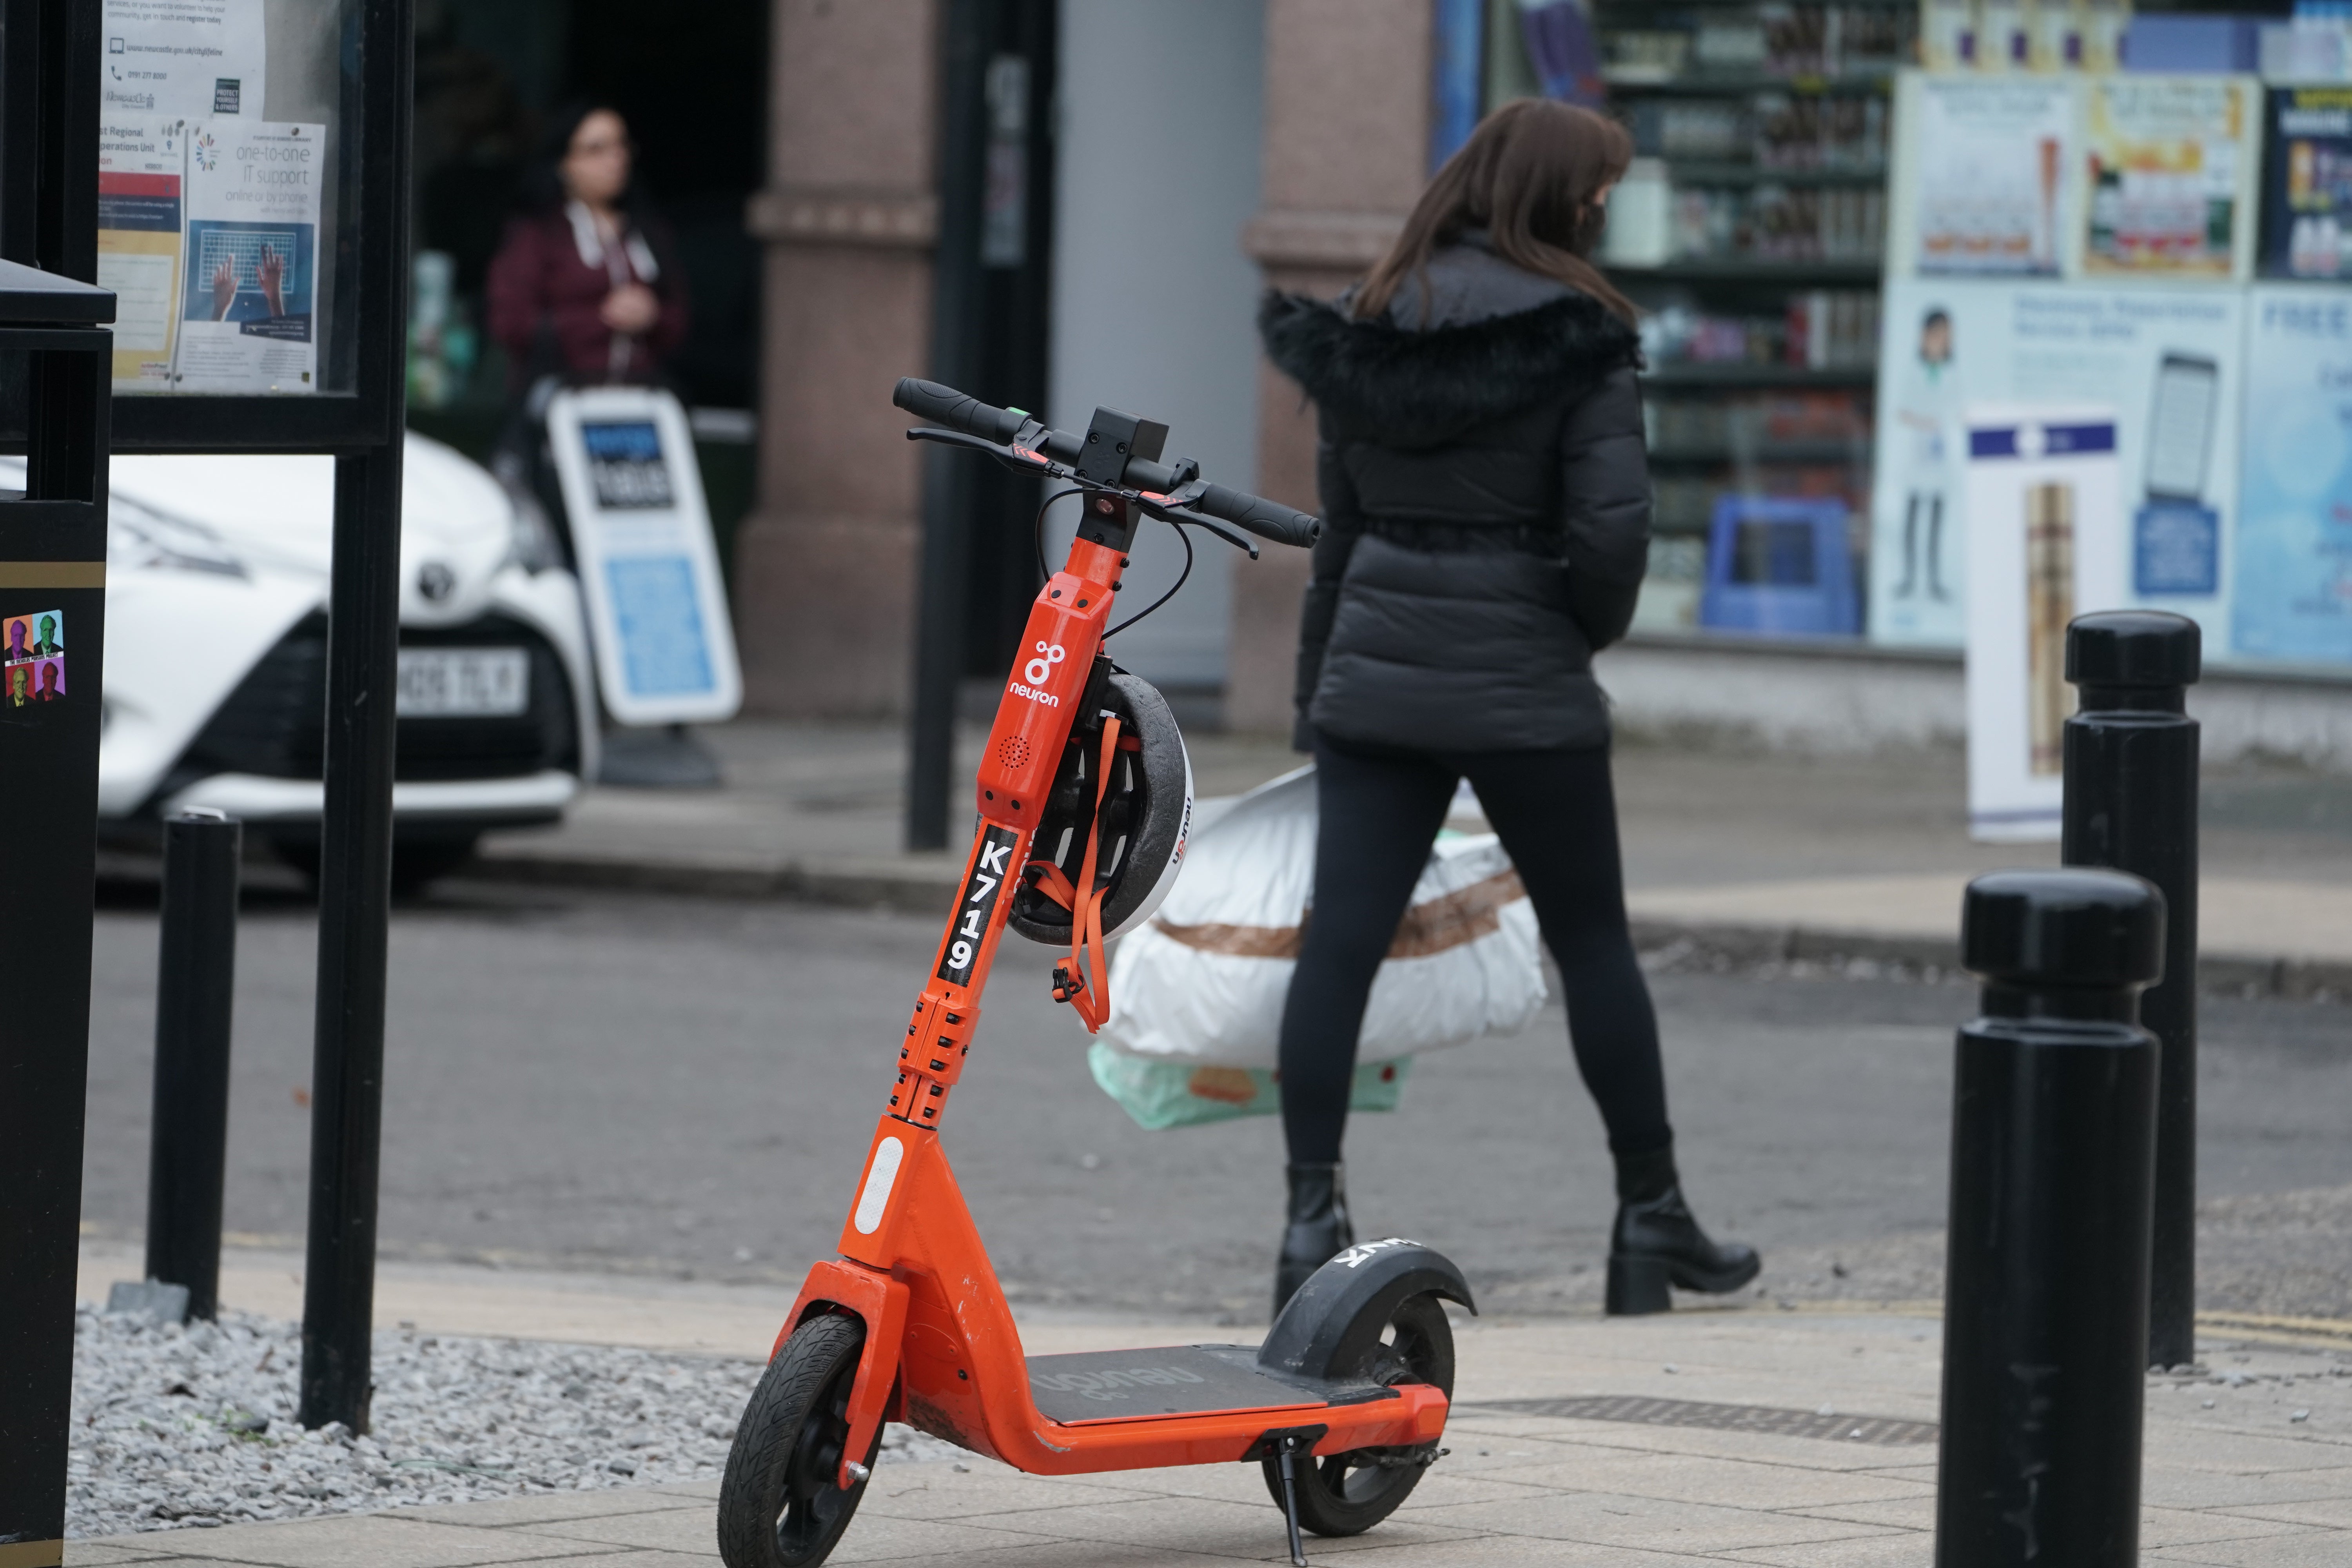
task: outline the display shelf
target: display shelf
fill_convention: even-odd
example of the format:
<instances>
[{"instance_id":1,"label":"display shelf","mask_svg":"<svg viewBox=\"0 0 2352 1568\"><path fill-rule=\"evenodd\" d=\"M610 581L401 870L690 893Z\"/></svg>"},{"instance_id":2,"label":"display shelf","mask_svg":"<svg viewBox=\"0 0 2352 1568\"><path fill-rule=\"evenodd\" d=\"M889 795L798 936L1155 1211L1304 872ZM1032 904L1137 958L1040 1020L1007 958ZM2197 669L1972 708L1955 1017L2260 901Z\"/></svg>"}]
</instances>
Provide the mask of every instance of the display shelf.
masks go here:
<instances>
[{"instance_id":1,"label":"display shelf","mask_svg":"<svg viewBox=\"0 0 2352 1568\"><path fill-rule=\"evenodd\" d=\"M1895 77L1893 68L1843 72L1824 75L1785 75L1768 72L1713 72L1685 70L1670 73L1620 68L1604 72L1604 80L1613 96L1746 96L1769 93L1812 96L1886 95Z\"/></svg>"},{"instance_id":2,"label":"display shelf","mask_svg":"<svg viewBox=\"0 0 2352 1568\"><path fill-rule=\"evenodd\" d=\"M1664 389L1756 387L1763 388L1862 388L1874 384L1875 373L1872 366L1814 367L1766 363L1668 363L1646 372L1643 379L1651 386Z\"/></svg>"},{"instance_id":3,"label":"display shelf","mask_svg":"<svg viewBox=\"0 0 2352 1568\"><path fill-rule=\"evenodd\" d=\"M1653 266L1604 265L1604 271L1622 282L1751 283L1764 288L1796 289L1877 285L1884 268L1878 260L1779 261L1723 258L1673 261Z\"/></svg>"},{"instance_id":4,"label":"display shelf","mask_svg":"<svg viewBox=\"0 0 2352 1568\"><path fill-rule=\"evenodd\" d=\"M1673 9L1689 12L1753 10L1756 0L1673 0ZM1917 0L1825 0L1842 9L1904 11L1916 10ZM1639 0L1638 5L1629 6L1628 0L1601 0L1601 9L1651 9L1654 5L1663 8L1662 0Z\"/></svg>"},{"instance_id":5,"label":"display shelf","mask_svg":"<svg viewBox=\"0 0 2352 1568\"><path fill-rule=\"evenodd\" d=\"M1742 449L1727 443L1653 445L1648 450L1652 466L1695 467L1817 466L1869 462L1873 445L1866 437L1853 440L1770 441Z\"/></svg>"},{"instance_id":6,"label":"display shelf","mask_svg":"<svg viewBox=\"0 0 2352 1568\"><path fill-rule=\"evenodd\" d=\"M1677 185L1754 185L1759 184L1880 186L1885 182L1887 170L1882 165L1845 168L1822 166L1802 167L1776 167L1746 163L1668 157L1662 160Z\"/></svg>"},{"instance_id":7,"label":"display shelf","mask_svg":"<svg viewBox=\"0 0 2352 1568\"><path fill-rule=\"evenodd\" d=\"M1654 312L1646 331L1654 353L1757 356L1659 361L1642 376L1651 417L1655 532L1704 557L1717 504L1725 495L1806 495L1864 510L1870 491L1886 160L1897 56L1908 59L1916 0L1845 0L1836 9L1870 15L1825 27L1805 9L1737 0L1594 0L1589 6L1604 50L1610 110L1626 122L1651 167L1619 238L1622 253L1678 258L1649 265L1602 265L1612 281ZM1774 258L1709 252L1736 247L1782 252ZM1785 255L1798 244L1830 251L1799 260Z\"/></svg>"}]
</instances>

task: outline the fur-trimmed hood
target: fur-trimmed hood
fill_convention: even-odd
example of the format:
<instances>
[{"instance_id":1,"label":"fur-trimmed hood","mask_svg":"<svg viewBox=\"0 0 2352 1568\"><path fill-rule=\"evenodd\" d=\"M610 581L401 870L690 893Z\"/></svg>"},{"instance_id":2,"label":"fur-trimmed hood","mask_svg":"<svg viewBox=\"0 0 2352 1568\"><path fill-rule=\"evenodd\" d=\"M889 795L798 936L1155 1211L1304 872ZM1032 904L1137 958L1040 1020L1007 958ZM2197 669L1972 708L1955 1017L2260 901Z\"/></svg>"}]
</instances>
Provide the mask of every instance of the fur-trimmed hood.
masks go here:
<instances>
[{"instance_id":1,"label":"fur-trimmed hood","mask_svg":"<svg viewBox=\"0 0 2352 1568\"><path fill-rule=\"evenodd\" d=\"M1531 309L1417 331L1384 320L1358 321L1330 303L1270 290L1259 308L1258 325L1267 354L1349 436L1407 449L1442 445L1475 426L1540 401L1591 388L1613 370L1641 363L1637 331L1588 295L1572 291Z\"/></svg>"}]
</instances>

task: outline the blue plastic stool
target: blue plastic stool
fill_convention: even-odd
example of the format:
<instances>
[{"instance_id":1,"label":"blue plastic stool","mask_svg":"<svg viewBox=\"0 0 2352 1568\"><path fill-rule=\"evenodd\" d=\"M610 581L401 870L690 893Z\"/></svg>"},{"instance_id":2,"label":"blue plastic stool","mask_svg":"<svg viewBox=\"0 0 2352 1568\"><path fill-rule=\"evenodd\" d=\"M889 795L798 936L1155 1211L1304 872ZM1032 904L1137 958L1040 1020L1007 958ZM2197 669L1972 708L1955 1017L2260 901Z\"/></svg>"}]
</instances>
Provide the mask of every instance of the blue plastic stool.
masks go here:
<instances>
[{"instance_id":1,"label":"blue plastic stool","mask_svg":"<svg viewBox=\"0 0 2352 1568\"><path fill-rule=\"evenodd\" d=\"M1727 496L1718 497L1714 510L1699 620L1703 626L1726 630L1829 636L1859 634L1860 617L1845 505L1835 499Z\"/></svg>"}]
</instances>

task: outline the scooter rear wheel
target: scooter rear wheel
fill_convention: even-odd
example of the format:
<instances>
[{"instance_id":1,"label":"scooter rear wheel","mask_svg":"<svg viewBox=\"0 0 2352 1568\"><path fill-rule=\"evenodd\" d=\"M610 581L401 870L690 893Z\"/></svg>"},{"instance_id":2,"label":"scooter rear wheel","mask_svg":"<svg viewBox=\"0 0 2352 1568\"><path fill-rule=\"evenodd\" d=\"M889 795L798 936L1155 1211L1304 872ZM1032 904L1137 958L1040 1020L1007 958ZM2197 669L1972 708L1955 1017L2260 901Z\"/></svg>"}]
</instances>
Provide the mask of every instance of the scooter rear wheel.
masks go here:
<instances>
[{"instance_id":1,"label":"scooter rear wheel","mask_svg":"<svg viewBox=\"0 0 2352 1568\"><path fill-rule=\"evenodd\" d=\"M863 1499L864 1480L845 1492L835 1483L848 1434L847 1405L865 1335L864 1324L855 1317L829 1314L802 1323L771 1361L741 1418L721 1484L717 1520L719 1548L728 1568L812 1568L828 1556ZM870 1467L879 1446L879 1429L863 1461Z\"/></svg>"},{"instance_id":2,"label":"scooter rear wheel","mask_svg":"<svg viewBox=\"0 0 2352 1568\"><path fill-rule=\"evenodd\" d=\"M1436 1443L1416 1446L1372 1447L1307 1458L1296 1466L1299 1523L1320 1536L1346 1536L1360 1533L1386 1519L1409 1496L1435 1456ZM1387 1384L1420 1384L1435 1385L1451 1397L1454 1373L1454 1353L1449 1321L1437 1296L1425 1294L1406 1298L1389 1312L1364 1364L1344 1373ZM1262 1460L1267 1490L1278 1507L1284 1500L1279 1459Z\"/></svg>"}]
</instances>

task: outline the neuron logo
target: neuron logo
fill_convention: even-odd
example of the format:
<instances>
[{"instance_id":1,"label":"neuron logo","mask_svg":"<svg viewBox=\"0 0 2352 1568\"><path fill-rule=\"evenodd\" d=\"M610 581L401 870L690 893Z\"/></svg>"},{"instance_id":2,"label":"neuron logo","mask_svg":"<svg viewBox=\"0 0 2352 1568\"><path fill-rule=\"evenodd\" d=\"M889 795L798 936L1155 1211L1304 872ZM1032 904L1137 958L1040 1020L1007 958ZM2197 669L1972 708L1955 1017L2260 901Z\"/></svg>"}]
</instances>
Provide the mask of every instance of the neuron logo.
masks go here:
<instances>
[{"instance_id":1,"label":"neuron logo","mask_svg":"<svg viewBox=\"0 0 2352 1568\"><path fill-rule=\"evenodd\" d=\"M198 167L207 173L218 168L220 157L217 142L210 132L200 132L192 140L192 152Z\"/></svg>"}]
</instances>

